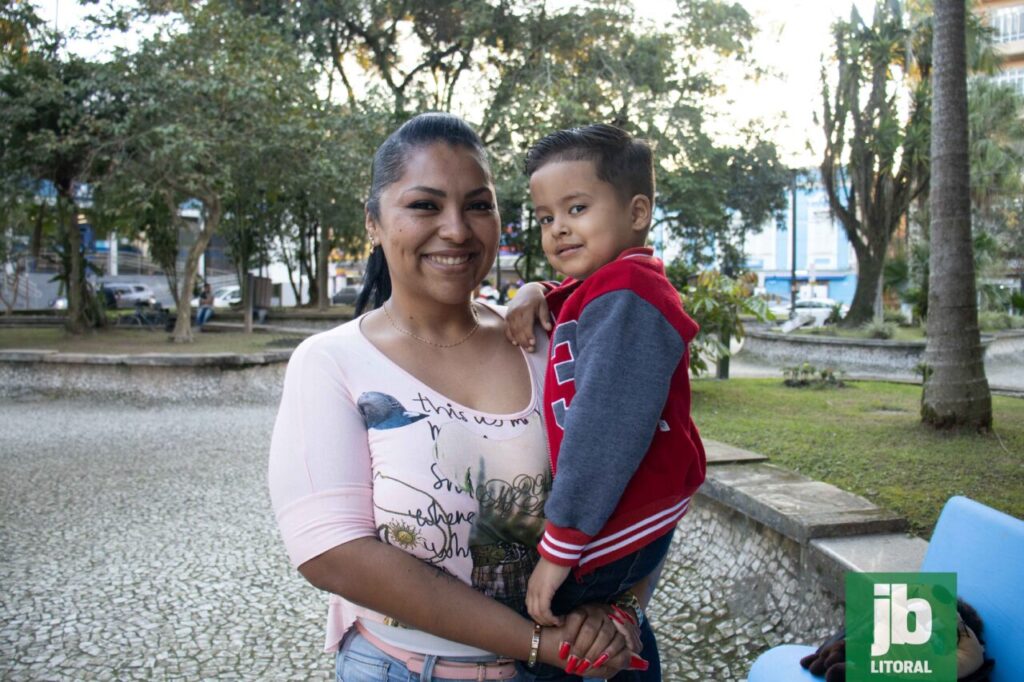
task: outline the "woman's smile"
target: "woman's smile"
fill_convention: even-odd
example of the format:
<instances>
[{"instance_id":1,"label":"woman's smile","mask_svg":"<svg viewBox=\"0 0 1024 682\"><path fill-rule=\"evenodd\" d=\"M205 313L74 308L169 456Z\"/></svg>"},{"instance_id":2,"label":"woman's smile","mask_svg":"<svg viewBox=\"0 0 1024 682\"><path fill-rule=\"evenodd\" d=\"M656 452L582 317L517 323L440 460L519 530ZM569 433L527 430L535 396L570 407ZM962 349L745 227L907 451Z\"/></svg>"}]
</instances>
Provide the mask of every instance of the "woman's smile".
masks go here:
<instances>
[{"instance_id":1,"label":"woman's smile","mask_svg":"<svg viewBox=\"0 0 1024 682\"><path fill-rule=\"evenodd\" d=\"M444 269L457 269L468 264L475 258L476 254L471 252L449 253L435 253L424 254L423 258L434 265Z\"/></svg>"}]
</instances>

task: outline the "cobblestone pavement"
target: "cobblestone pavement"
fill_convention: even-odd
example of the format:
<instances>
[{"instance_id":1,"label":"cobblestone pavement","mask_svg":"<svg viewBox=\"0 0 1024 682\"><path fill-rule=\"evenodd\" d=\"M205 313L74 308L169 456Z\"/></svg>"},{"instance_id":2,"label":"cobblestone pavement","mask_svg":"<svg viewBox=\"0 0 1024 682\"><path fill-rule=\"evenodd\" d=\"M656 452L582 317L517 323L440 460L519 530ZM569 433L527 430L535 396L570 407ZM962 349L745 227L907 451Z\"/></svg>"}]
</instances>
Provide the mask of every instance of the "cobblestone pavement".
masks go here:
<instances>
[{"instance_id":1,"label":"cobblestone pavement","mask_svg":"<svg viewBox=\"0 0 1024 682\"><path fill-rule=\"evenodd\" d=\"M6 680L101 680L168 679L331 680L333 661L321 649L326 599L290 569L276 530L265 485L266 458L275 410L273 406L199 408L174 406L146 410L119 405L63 401L12 402L0 402L0 678ZM787 568L770 566L714 522L702 524L699 510L686 519L702 528L677 544L651 614L662 642L667 680L741 680L758 650L789 638L772 604L735 587L745 579L736 569L741 549L751 557L761 581Z\"/></svg>"}]
</instances>

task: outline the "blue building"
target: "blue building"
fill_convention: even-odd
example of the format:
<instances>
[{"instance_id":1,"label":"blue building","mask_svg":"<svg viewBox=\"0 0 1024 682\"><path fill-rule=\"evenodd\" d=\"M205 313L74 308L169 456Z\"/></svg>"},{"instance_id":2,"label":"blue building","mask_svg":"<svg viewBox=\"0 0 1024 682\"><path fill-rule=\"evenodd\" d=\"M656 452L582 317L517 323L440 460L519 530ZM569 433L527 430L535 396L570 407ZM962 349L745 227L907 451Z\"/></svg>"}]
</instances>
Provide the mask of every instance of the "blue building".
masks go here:
<instances>
[{"instance_id":1,"label":"blue building","mask_svg":"<svg viewBox=\"0 0 1024 682\"><path fill-rule=\"evenodd\" d=\"M847 304L852 302L857 282L857 266L855 254L840 222L831 215L827 194L814 172L815 183L798 189L795 194L796 230L795 249L796 281L799 298L826 297ZM788 196L789 206L785 220L776 225L774 220L765 225L762 232L749 238L747 244L747 266L758 274L760 287L769 295L775 295L788 300L790 296L794 250L792 227L794 206L792 191Z\"/></svg>"},{"instance_id":2,"label":"blue building","mask_svg":"<svg viewBox=\"0 0 1024 682\"><path fill-rule=\"evenodd\" d=\"M805 177L815 177L815 182L796 191L796 281L799 299L827 297L846 304L852 303L857 283L857 266L855 254L840 223L831 216L827 196L815 170L805 171ZM788 301L790 296L793 257L793 194L788 194L788 208L781 221L768 220L759 234L749 236L746 245L747 267L758 275L758 292L779 297ZM656 254L666 262L670 262L684 250L662 225L653 229L650 240ZM715 254L710 252L706 255L713 258Z\"/></svg>"}]
</instances>

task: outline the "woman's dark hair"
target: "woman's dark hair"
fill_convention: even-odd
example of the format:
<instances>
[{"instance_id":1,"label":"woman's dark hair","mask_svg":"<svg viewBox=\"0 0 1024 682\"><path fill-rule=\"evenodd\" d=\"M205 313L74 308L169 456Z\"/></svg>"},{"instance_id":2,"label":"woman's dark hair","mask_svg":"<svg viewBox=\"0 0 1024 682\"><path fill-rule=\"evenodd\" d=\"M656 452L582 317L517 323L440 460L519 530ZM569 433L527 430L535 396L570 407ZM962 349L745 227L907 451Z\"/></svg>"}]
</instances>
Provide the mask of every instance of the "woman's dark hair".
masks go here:
<instances>
[{"instance_id":1,"label":"woman's dark hair","mask_svg":"<svg viewBox=\"0 0 1024 682\"><path fill-rule=\"evenodd\" d=\"M370 190L365 209L374 221L380 220L380 197L383 191L403 175L408 157L415 149L439 142L467 148L477 153L485 172L490 177L490 169L485 149L478 135L462 118L448 113L428 112L416 116L405 123L391 134L377 150L373 159ZM382 247L374 247L367 262L363 287L356 300L355 311L357 315L361 314L372 300L372 308L380 307L391 296L391 282L388 267Z\"/></svg>"},{"instance_id":2,"label":"woman's dark hair","mask_svg":"<svg viewBox=\"0 0 1024 682\"><path fill-rule=\"evenodd\" d=\"M654 203L655 183L652 148L646 140L634 137L618 127L605 124L596 124L588 126L557 131L536 142L527 152L525 170L528 178L547 163L559 161L590 161L594 162L597 177L612 186L623 201L628 201L635 195L645 195Z\"/></svg>"}]
</instances>

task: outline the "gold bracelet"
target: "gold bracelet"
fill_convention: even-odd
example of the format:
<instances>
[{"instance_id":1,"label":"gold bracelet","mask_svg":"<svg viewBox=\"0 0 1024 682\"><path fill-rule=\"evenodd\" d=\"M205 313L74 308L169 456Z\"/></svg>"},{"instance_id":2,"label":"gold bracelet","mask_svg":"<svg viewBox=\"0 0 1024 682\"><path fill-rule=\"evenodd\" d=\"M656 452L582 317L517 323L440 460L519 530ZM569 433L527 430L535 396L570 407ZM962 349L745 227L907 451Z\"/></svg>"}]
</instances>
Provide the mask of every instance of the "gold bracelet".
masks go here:
<instances>
[{"instance_id":1,"label":"gold bracelet","mask_svg":"<svg viewBox=\"0 0 1024 682\"><path fill-rule=\"evenodd\" d=\"M533 668L536 664L539 656L540 638L542 626L540 624L534 623L531 645L527 665L529 668Z\"/></svg>"}]
</instances>

